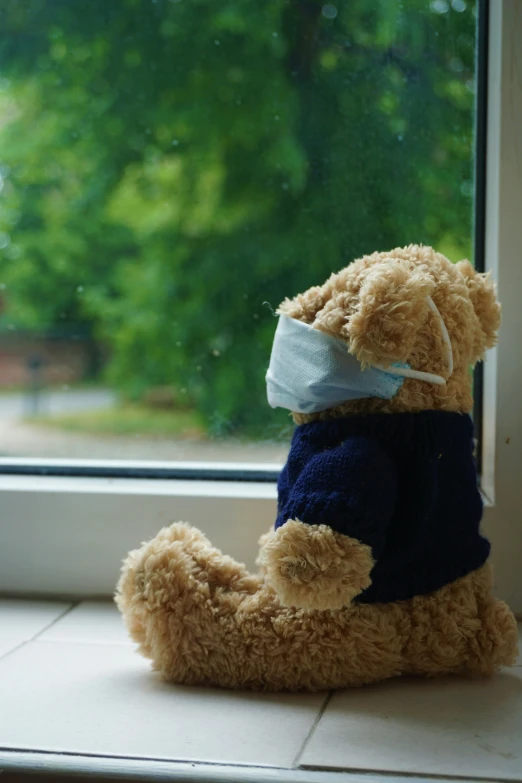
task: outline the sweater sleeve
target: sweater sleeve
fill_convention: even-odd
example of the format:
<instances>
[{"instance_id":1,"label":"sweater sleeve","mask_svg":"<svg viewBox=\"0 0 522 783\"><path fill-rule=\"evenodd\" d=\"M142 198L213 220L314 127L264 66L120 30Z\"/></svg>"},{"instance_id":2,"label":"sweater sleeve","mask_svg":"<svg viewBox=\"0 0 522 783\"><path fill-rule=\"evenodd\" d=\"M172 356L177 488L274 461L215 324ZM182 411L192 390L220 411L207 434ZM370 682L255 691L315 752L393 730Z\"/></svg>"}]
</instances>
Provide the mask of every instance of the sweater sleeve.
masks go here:
<instances>
[{"instance_id":1,"label":"sweater sleeve","mask_svg":"<svg viewBox=\"0 0 522 783\"><path fill-rule=\"evenodd\" d=\"M285 485L284 499L279 516L280 524L290 519L295 519L307 524L326 524L336 531L354 538L372 547L374 557L378 557L384 544L386 531L394 512L397 489L396 465L376 440L368 437L352 437L333 448L328 449L311 457L291 486Z\"/></svg>"}]
</instances>

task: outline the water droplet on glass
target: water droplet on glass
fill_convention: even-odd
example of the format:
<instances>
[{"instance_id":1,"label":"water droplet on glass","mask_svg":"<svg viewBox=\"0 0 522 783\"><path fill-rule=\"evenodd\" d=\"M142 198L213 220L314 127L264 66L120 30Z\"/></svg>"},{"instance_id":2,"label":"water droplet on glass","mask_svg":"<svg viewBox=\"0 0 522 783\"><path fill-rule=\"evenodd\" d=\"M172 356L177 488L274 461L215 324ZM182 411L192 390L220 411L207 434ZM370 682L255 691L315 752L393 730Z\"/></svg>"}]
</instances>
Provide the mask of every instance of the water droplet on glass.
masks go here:
<instances>
[{"instance_id":1,"label":"water droplet on glass","mask_svg":"<svg viewBox=\"0 0 522 783\"><path fill-rule=\"evenodd\" d=\"M433 0L430 4L430 8L434 13L441 14L447 13L449 10L449 3L445 0Z\"/></svg>"},{"instance_id":2,"label":"water droplet on glass","mask_svg":"<svg viewBox=\"0 0 522 783\"><path fill-rule=\"evenodd\" d=\"M287 190L288 190L289 186L288 183L282 183L282 189Z\"/></svg>"},{"instance_id":3,"label":"water droplet on glass","mask_svg":"<svg viewBox=\"0 0 522 783\"><path fill-rule=\"evenodd\" d=\"M453 9L457 12L461 13L465 11L466 7L466 3L465 0L452 0L451 5Z\"/></svg>"},{"instance_id":4,"label":"water droplet on glass","mask_svg":"<svg viewBox=\"0 0 522 783\"><path fill-rule=\"evenodd\" d=\"M84 291L84 287L81 285L77 286L77 289L76 289L78 293L82 293Z\"/></svg>"},{"instance_id":5,"label":"water droplet on glass","mask_svg":"<svg viewBox=\"0 0 522 783\"><path fill-rule=\"evenodd\" d=\"M450 62L450 68L455 72L459 72L463 71L464 67L463 63L460 59L455 57Z\"/></svg>"},{"instance_id":6,"label":"water droplet on glass","mask_svg":"<svg viewBox=\"0 0 522 783\"><path fill-rule=\"evenodd\" d=\"M213 349L212 352L213 356L218 357L221 355L219 350L217 349Z\"/></svg>"},{"instance_id":7,"label":"water droplet on glass","mask_svg":"<svg viewBox=\"0 0 522 783\"><path fill-rule=\"evenodd\" d=\"M403 136L402 135L398 135L397 137L398 141L402 142L403 138Z\"/></svg>"},{"instance_id":8,"label":"water droplet on glass","mask_svg":"<svg viewBox=\"0 0 522 783\"><path fill-rule=\"evenodd\" d=\"M278 33L277 32L273 32L272 35L274 37L278 37Z\"/></svg>"},{"instance_id":9,"label":"water droplet on glass","mask_svg":"<svg viewBox=\"0 0 522 783\"><path fill-rule=\"evenodd\" d=\"M274 118L277 121L279 121L280 118L279 115L275 115Z\"/></svg>"},{"instance_id":10,"label":"water droplet on glass","mask_svg":"<svg viewBox=\"0 0 522 783\"><path fill-rule=\"evenodd\" d=\"M219 40L215 40L214 42L216 46L219 46L220 45L220 41Z\"/></svg>"},{"instance_id":11,"label":"water droplet on glass","mask_svg":"<svg viewBox=\"0 0 522 783\"><path fill-rule=\"evenodd\" d=\"M331 19L335 19L338 13L337 7L332 4L327 3L322 8L322 15L326 18Z\"/></svg>"},{"instance_id":12,"label":"water droplet on glass","mask_svg":"<svg viewBox=\"0 0 522 783\"><path fill-rule=\"evenodd\" d=\"M3 232L0 232L0 249L3 249L7 247L10 243L10 237L7 233Z\"/></svg>"},{"instance_id":13,"label":"water droplet on glass","mask_svg":"<svg viewBox=\"0 0 522 783\"><path fill-rule=\"evenodd\" d=\"M180 143L179 142L177 139L173 139L171 143L173 147L174 146L176 146Z\"/></svg>"}]
</instances>

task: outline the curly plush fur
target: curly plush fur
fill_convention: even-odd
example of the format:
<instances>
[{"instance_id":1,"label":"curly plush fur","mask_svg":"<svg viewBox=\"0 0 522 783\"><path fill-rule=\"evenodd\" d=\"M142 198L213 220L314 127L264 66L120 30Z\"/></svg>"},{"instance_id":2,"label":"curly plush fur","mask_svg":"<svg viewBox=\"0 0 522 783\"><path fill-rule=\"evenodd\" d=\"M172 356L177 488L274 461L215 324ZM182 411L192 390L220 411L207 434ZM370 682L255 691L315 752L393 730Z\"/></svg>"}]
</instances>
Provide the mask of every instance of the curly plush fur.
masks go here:
<instances>
[{"instance_id":1,"label":"curly plush fur","mask_svg":"<svg viewBox=\"0 0 522 783\"><path fill-rule=\"evenodd\" d=\"M312 690L360 685L400 674L436 675L445 673L487 675L514 662L517 652L516 620L505 604L491 596L491 572L488 565L430 594L388 604L351 603L353 597L370 584L371 551L361 543L333 532L327 525L306 526L291 520L262 538L258 575L249 574L244 567L212 547L202 533L183 523L174 524L129 555L123 567L116 599L132 637L166 679L178 683L275 690ZM324 283L282 304L279 311L346 341L347 347L364 365L406 360L414 369L440 374L449 380L443 387L408 378L392 400L372 398L351 401L314 415L292 414L296 423L369 413L433 410L469 412L472 407L470 367L495 343L501 315L493 284L464 260L455 265L428 247L411 246L359 259ZM431 295L447 326L453 347L454 371L449 379L439 322L426 304Z\"/></svg>"},{"instance_id":2,"label":"curly plush fur","mask_svg":"<svg viewBox=\"0 0 522 783\"><path fill-rule=\"evenodd\" d=\"M370 573L374 564L370 547L350 537L338 533L325 525L305 525L297 520L290 520L266 539L259 558L260 564L265 570L267 582L275 589L283 606L303 607L309 609L340 609L371 584Z\"/></svg>"},{"instance_id":3,"label":"curly plush fur","mask_svg":"<svg viewBox=\"0 0 522 783\"><path fill-rule=\"evenodd\" d=\"M258 576L249 575L245 567L213 548L202 533L181 522L162 530L156 538L128 556L118 588L117 602L131 635L143 653L167 681L192 685L198 684L259 690L316 690L363 685L401 674L435 675L442 673L489 675L501 666L512 664L516 656L517 626L507 606L490 595L491 577L488 565L432 594L390 604L356 604L339 611L307 611L283 607L271 587Z\"/></svg>"},{"instance_id":4,"label":"curly plush fur","mask_svg":"<svg viewBox=\"0 0 522 783\"><path fill-rule=\"evenodd\" d=\"M388 413L429 410L468 412L472 410L472 377L469 370L496 341L500 320L500 307L496 299L494 286L488 276L476 273L468 260L453 264L430 247L411 246L386 253L375 253L357 260L340 272L332 275L326 283L281 304L279 312L303 321L335 337L346 340L350 352L363 362L374 364L408 361L413 369L435 373L447 378L444 344L437 317L427 308L426 295L432 296L452 339L454 371L445 386L430 385L423 381L408 379L391 400L372 398L351 401L319 413L292 415L297 424L361 413Z\"/></svg>"}]
</instances>

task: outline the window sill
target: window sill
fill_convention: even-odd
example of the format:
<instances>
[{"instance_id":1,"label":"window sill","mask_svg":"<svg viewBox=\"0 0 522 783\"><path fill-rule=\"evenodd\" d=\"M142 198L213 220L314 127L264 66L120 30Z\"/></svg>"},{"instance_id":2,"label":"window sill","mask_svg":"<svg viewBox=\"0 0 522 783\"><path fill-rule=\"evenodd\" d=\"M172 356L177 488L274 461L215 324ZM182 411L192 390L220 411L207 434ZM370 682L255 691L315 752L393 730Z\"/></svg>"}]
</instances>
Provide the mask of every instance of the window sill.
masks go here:
<instances>
[{"instance_id":1,"label":"window sill","mask_svg":"<svg viewBox=\"0 0 522 783\"><path fill-rule=\"evenodd\" d=\"M277 488L275 482L257 481L209 481L199 480L12 475L0 474L0 491L2 495L2 514L0 518L0 594L38 596L64 596L76 599L110 597L113 593L122 561L128 551L156 535L159 529L176 521L188 521L207 535L213 545L253 570L258 550L257 539L271 528L277 513ZM484 530L493 543L493 563L497 561L497 546L502 547L494 507L485 496ZM504 579L498 594L520 614L519 604L513 605L513 585ZM505 569L497 568L497 577L503 577Z\"/></svg>"},{"instance_id":2,"label":"window sill","mask_svg":"<svg viewBox=\"0 0 522 783\"><path fill-rule=\"evenodd\" d=\"M269 529L276 515L277 489L275 483L263 482L104 478L47 476L0 475L0 491L2 495L2 514L0 518L0 593L36 596L108 597L112 595L123 558L127 552L156 535L159 529L176 521L188 521L204 532L216 547L254 569L258 537Z\"/></svg>"},{"instance_id":3,"label":"window sill","mask_svg":"<svg viewBox=\"0 0 522 783\"><path fill-rule=\"evenodd\" d=\"M148 663L135 653L113 604L22 601L0 599L0 771L143 780L254 781L367 781L386 780L452 778L519 780L522 776L522 664L488 681L401 679L370 688L332 694L255 694L165 685L150 671Z\"/></svg>"}]
</instances>

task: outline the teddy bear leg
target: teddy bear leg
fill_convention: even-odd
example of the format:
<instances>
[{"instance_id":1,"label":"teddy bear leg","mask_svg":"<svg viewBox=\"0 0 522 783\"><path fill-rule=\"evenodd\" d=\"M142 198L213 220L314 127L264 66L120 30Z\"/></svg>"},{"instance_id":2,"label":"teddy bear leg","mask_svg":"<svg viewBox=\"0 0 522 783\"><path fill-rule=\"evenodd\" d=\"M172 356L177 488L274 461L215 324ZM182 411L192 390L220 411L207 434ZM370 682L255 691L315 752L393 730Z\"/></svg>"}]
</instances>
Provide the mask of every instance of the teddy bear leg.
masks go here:
<instances>
[{"instance_id":1,"label":"teddy bear leg","mask_svg":"<svg viewBox=\"0 0 522 783\"><path fill-rule=\"evenodd\" d=\"M410 638L405 648L406 673L429 675L436 675L449 673L491 675L501 666L513 664L517 653L517 629L515 619L506 605L491 595L491 568L487 565L474 572L428 595L416 597L405 603L409 610L411 618Z\"/></svg>"},{"instance_id":2,"label":"teddy bear leg","mask_svg":"<svg viewBox=\"0 0 522 783\"><path fill-rule=\"evenodd\" d=\"M178 683L195 684L219 681L218 672L223 671L225 681L232 662L225 639L233 624L233 619L238 606L245 597L256 592L260 584L259 578L248 573L245 567L214 548L200 531L184 523L176 523L160 531L156 537L128 555L117 587L116 600L130 634L144 656L152 660L153 666L167 680Z\"/></svg>"},{"instance_id":3,"label":"teddy bear leg","mask_svg":"<svg viewBox=\"0 0 522 783\"><path fill-rule=\"evenodd\" d=\"M176 524L164 529L155 539L130 555L124 566L116 598L132 637L139 643L141 651L166 680L177 683L266 690L313 690L360 685L391 677L401 672L404 641L407 631L395 606L354 606L338 611L307 611L281 606L275 592L258 577L248 574L245 568L212 547L203 534L187 525Z\"/></svg>"},{"instance_id":4,"label":"teddy bear leg","mask_svg":"<svg viewBox=\"0 0 522 783\"><path fill-rule=\"evenodd\" d=\"M261 688L269 690L305 690L312 691L352 687L373 683L401 674L403 667L402 653L407 633L407 626L394 606L355 605L336 611L306 610L282 606L277 595L269 585L264 585L261 591L243 603L236 616L245 642L249 644L250 656L257 656L257 668L248 687Z\"/></svg>"},{"instance_id":5,"label":"teddy bear leg","mask_svg":"<svg viewBox=\"0 0 522 783\"><path fill-rule=\"evenodd\" d=\"M492 568L488 564L470 575L473 581L477 602L477 612L480 626L469 642L469 656L463 669L473 675L490 676L503 666L510 666L515 663L518 653L518 630L515 617L507 605L502 601L492 595Z\"/></svg>"}]
</instances>

